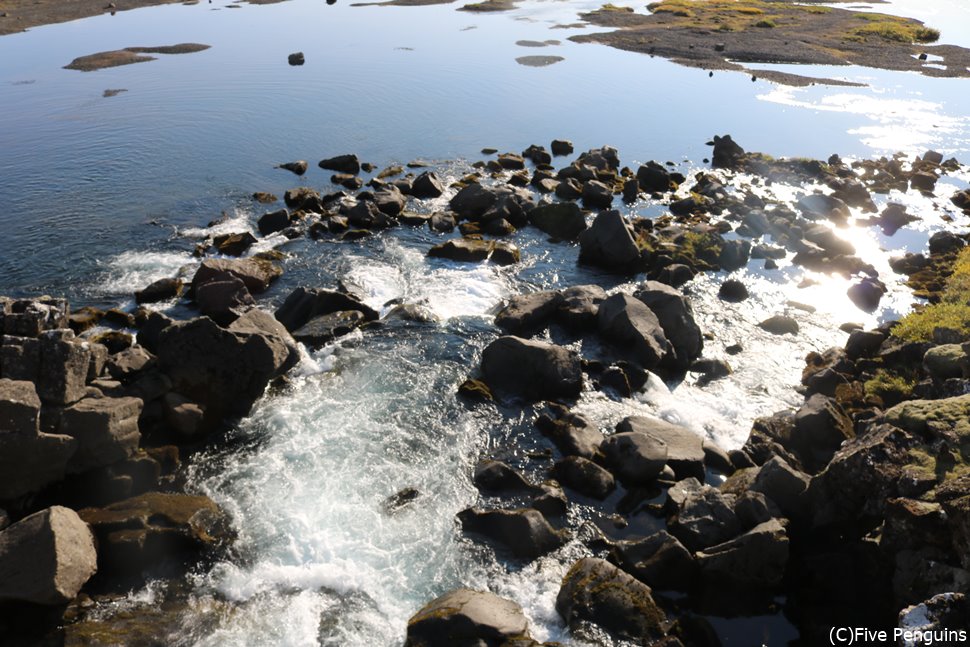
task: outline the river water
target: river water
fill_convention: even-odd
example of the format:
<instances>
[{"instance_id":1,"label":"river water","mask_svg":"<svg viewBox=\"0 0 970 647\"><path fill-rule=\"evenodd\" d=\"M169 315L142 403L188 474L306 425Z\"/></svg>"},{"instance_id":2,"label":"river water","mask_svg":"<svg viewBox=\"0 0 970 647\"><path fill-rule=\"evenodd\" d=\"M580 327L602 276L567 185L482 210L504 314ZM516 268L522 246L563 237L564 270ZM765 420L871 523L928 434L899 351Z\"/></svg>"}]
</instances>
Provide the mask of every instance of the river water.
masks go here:
<instances>
[{"instance_id":1,"label":"river water","mask_svg":"<svg viewBox=\"0 0 970 647\"><path fill-rule=\"evenodd\" d=\"M131 292L157 278L194 270L193 244L212 231L256 230L252 191L281 192L300 183L327 190L329 175L311 165L316 159L350 151L380 167L422 158L451 180L467 172L483 145L514 151L568 137L579 151L609 143L619 148L623 164L671 160L687 175L702 169L710 135L730 132L744 147L776 155L865 157L932 148L970 162L970 115L965 81L853 68L794 70L866 82L867 88L781 87L740 74L687 69L655 58L565 40L589 28L560 28L599 2L524 1L512 12L482 16L454 10L456 6L360 7L303 0L234 9L221 0L192 6L169 5L41 28L0 39L0 274L4 293L66 293L75 304L132 305ZM503 561L458 533L453 515L478 500L469 475L481 456L498 456L540 481L551 463L534 457L533 410L466 407L454 397L457 385L474 370L483 347L498 335L490 320L501 299L523 292L588 283L630 290L634 284L576 265L577 247L553 244L531 229L516 233L524 263L508 268L457 264L424 256L440 237L425 230L403 229L351 243L270 238L259 244L287 252L286 274L265 297L271 306L299 285L348 285L385 313L391 300L423 303L438 317L437 323L390 322L306 356L290 385L261 399L252 416L232 432L228 449L212 450L192 467L192 485L230 510L240 537L230 558L192 574L193 603L171 645L400 645L408 618L428 600L458 585L488 588L523 605L536 639L586 645L565 632L553 607L560 577L584 549L579 540L525 567ZM961 215L948 225L932 199L894 194L924 219L892 237L862 226L840 231L891 287L879 311L866 316L844 296L849 283L787 264L768 272L758 260L732 275L746 282L753 298L729 305L715 297L724 274L699 276L687 287L710 357L727 357L725 347L741 341L745 352L729 358L735 373L710 385L650 383L645 392L625 401L586 391L576 407L607 431L626 414L652 414L686 425L728 449L743 445L753 418L800 403L796 387L806 352L845 343L837 324L852 320L867 325L907 312L913 299L888 267L886 250L922 249L929 231L967 223ZM208 51L88 74L60 69L77 56L114 48L181 42L210 43ZM771 617L710 618L725 645L784 644L798 632L778 614ZM928 20L948 42L970 45L970 10L956 0L925 4L901 0L879 7ZM783 341L756 328L757 321L782 311L797 316L801 334ZM387 497L408 486L421 492L416 502L391 516L382 510ZM569 526L607 522L605 509L581 504L570 512ZM303 180L272 166L299 157L312 161ZM561 56L565 60L537 69L514 60L529 55ZM966 173L940 181L938 196L967 185ZM299 50L307 55L304 67L286 66L286 54ZM631 214L657 215L656 204L627 207ZM560 42L540 49L515 44L521 40ZM152 587L132 597L133 606L152 600ZM797 189L775 186L774 196L793 197ZM230 218L213 229L205 226L223 211ZM646 519L631 519L631 529L649 525Z\"/></svg>"}]
</instances>

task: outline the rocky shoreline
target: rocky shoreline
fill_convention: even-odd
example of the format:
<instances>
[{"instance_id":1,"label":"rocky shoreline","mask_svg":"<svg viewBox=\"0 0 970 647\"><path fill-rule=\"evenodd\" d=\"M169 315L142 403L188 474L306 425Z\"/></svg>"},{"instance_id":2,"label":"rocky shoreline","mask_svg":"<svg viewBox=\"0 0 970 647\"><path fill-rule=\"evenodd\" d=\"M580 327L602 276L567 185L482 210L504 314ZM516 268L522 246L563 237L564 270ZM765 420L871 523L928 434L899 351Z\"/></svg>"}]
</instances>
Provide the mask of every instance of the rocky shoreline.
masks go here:
<instances>
[{"instance_id":1,"label":"rocky shoreline","mask_svg":"<svg viewBox=\"0 0 970 647\"><path fill-rule=\"evenodd\" d=\"M426 227L443 238L427 256L467 263L520 264L523 252L508 238L521 228L535 228L579 255L577 262L640 281L630 293L591 284L519 295L495 313L496 336L457 391L470 407L512 406L534 417L535 441L546 448L547 478L538 482L487 454L471 476L483 498L457 515L456 526L512 565L522 565L579 538L589 552L565 574L555 607L575 636L607 634L641 644L719 645L705 614L774 614L777 595L805 641L821 641L832 624L891 627L919 616L950 630L964 627L970 577L968 519L968 331L919 314L869 330L848 326L845 347L810 353L802 376L803 405L756 421L743 448L727 452L683 427L653 417L628 416L611 429L572 410L580 393L596 388L622 400L642 390L651 373L674 385L690 373L707 383L731 374L729 362L704 352L709 338L694 320L688 287L697 273L736 270L759 258L769 270L784 258L809 269L855 277L847 295L861 310L874 311L887 288L878 275L831 226L846 226L853 208L875 214L868 224L896 230L918 216L893 203L878 212L872 195L897 190L933 195L938 178L961 165L936 153L845 164L842 160L780 160L745 151L728 136L714 137L710 171L688 178L656 162L623 168L615 148L592 149L556 170L552 158L574 153L565 140L491 157L450 187L432 170L378 169L347 153L318 162L341 190L326 195L304 186L285 192L283 207L258 219L259 236L354 242L400 226ZM64 298L0 298L0 634L12 641L64 640L67 644L109 644L131 619L87 617L88 609L155 576L177 577L185 568L231 549L233 521L211 500L185 489L184 462L203 446L225 442L223 432L248 413L265 391L284 383L305 347L317 349L353 331L381 326L381 314L344 288L297 287L272 313L260 295L282 275L286 257L277 251L246 255L259 238L241 231L213 236L196 249L201 262L189 281L166 277L136 292L134 310L71 309ZM407 645L534 644L522 609L491 593L458 588L418 610L407 627ZM944 303L961 288L968 236L942 231L930 237L928 256L910 254L893 262L929 300ZM567 514L578 504L599 506L619 530L633 514L648 513L661 529L647 536L619 537ZM793 202L758 196L751 185L776 181L814 187ZM760 322L769 335L798 335L798 319L787 310ZM663 204L658 218L629 218L612 207L615 202ZM383 316L421 323L434 318L417 303L398 303ZM734 279L722 282L720 299L743 301L747 288ZM179 302L194 314L177 322L151 306ZM386 502L387 515L405 507L421 493L403 490ZM429 213L426 202L446 196L449 208ZM310 166L301 160L280 167L302 176ZM958 210L970 206L965 190L950 198ZM277 197L257 192L253 201L272 205Z\"/></svg>"}]
</instances>

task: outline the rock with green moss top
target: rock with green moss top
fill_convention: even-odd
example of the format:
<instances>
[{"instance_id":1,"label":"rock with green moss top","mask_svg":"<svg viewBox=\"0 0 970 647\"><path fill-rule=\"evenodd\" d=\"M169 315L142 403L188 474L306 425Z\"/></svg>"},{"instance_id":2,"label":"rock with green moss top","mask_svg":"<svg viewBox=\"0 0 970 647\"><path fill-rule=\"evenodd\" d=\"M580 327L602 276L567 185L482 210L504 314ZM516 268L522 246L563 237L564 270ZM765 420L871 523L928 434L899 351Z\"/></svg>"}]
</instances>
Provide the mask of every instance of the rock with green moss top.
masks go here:
<instances>
[{"instance_id":1,"label":"rock with green moss top","mask_svg":"<svg viewBox=\"0 0 970 647\"><path fill-rule=\"evenodd\" d=\"M961 443L970 442L970 394L938 400L913 400L899 404L885 412L883 419L888 423L914 434L934 433L935 431L948 429L960 439Z\"/></svg>"},{"instance_id":2,"label":"rock with green moss top","mask_svg":"<svg viewBox=\"0 0 970 647\"><path fill-rule=\"evenodd\" d=\"M588 623L599 627L617 638L650 644L664 636L663 626L667 617L654 601L650 588L630 575L602 559L587 557L576 562L565 576L556 600L556 609L571 629L576 630Z\"/></svg>"},{"instance_id":3,"label":"rock with green moss top","mask_svg":"<svg viewBox=\"0 0 970 647\"><path fill-rule=\"evenodd\" d=\"M957 377L964 377L970 374L970 356L966 353L970 345L950 344L945 344L928 349L923 357L923 369L934 378L940 380Z\"/></svg>"},{"instance_id":4,"label":"rock with green moss top","mask_svg":"<svg viewBox=\"0 0 970 647\"><path fill-rule=\"evenodd\" d=\"M515 603L492 593L461 588L449 592L427 604L409 620L405 647L452 647L458 645L493 645L506 644L510 641L523 640L529 645L527 620L521 608Z\"/></svg>"}]
</instances>

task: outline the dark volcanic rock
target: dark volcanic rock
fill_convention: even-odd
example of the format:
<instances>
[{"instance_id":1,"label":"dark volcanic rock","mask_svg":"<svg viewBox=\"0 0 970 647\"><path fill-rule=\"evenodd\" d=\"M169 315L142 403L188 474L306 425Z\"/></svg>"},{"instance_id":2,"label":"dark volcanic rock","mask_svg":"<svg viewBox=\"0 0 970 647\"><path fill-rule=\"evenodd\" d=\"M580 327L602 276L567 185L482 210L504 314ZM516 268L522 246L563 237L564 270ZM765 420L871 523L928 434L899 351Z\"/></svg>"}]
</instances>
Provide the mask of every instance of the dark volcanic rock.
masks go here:
<instances>
[{"instance_id":1,"label":"dark volcanic rock","mask_svg":"<svg viewBox=\"0 0 970 647\"><path fill-rule=\"evenodd\" d=\"M635 291L634 296L648 306L660 323L665 336L672 347L675 357L671 364L684 371L693 360L699 357L703 351L703 335L693 316L692 308L683 294L673 287L657 281L646 281Z\"/></svg>"},{"instance_id":2,"label":"dark volcanic rock","mask_svg":"<svg viewBox=\"0 0 970 647\"><path fill-rule=\"evenodd\" d=\"M656 367L665 359L670 347L659 320L652 310L641 301L627 294L619 293L608 298L600 304L597 316L598 329L603 338L618 346L629 350L632 357L648 370Z\"/></svg>"},{"instance_id":3,"label":"dark volcanic rock","mask_svg":"<svg viewBox=\"0 0 970 647\"><path fill-rule=\"evenodd\" d=\"M28 516L0 532L0 602L26 602L42 605L62 605L74 599L81 588L97 570L97 556L91 531L73 510L55 505Z\"/></svg>"},{"instance_id":4,"label":"dark volcanic rock","mask_svg":"<svg viewBox=\"0 0 970 647\"><path fill-rule=\"evenodd\" d=\"M417 176L412 183L410 193L413 197L421 199L432 198L437 198L443 194L444 188L436 174L432 171L426 171Z\"/></svg>"},{"instance_id":5,"label":"dark volcanic rock","mask_svg":"<svg viewBox=\"0 0 970 647\"><path fill-rule=\"evenodd\" d=\"M462 525L464 532L478 534L496 543L516 557L531 560L541 556L562 546L566 540L566 534L553 528L542 514L535 509L527 508L512 510L486 510L478 508L470 508L459 512L458 518Z\"/></svg>"},{"instance_id":6,"label":"dark volcanic rock","mask_svg":"<svg viewBox=\"0 0 970 647\"><path fill-rule=\"evenodd\" d=\"M405 647L451 647L467 645L512 645L528 639L528 622L520 607L513 602L491 593L462 588L451 591L427 604L409 620Z\"/></svg>"},{"instance_id":7,"label":"dark volcanic rock","mask_svg":"<svg viewBox=\"0 0 970 647\"><path fill-rule=\"evenodd\" d=\"M183 284L180 279L172 278L163 278L152 283L143 289L135 293L136 303L140 304L149 303L153 303L177 297L181 295L183 288Z\"/></svg>"},{"instance_id":8,"label":"dark volcanic rock","mask_svg":"<svg viewBox=\"0 0 970 647\"><path fill-rule=\"evenodd\" d=\"M291 223L291 219L289 214L285 208L280 210L269 212L260 217L257 224L259 231L262 236L266 236L286 229Z\"/></svg>"},{"instance_id":9,"label":"dark volcanic rock","mask_svg":"<svg viewBox=\"0 0 970 647\"><path fill-rule=\"evenodd\" d=\"M747 288L741 281L734 279L728 279L723 282L719 290L718 295L720 299L730 302L739 302L748 298L749 294Z\"/></svg>"},{"instance_id":10,"label":"dark volcanic rock","mask_svg":"<svg viewBox=\"0 0 970 647\"><path fill-rule=\"evenodd\" d=\"M600 446L606 464L614 475L627 485L647 485L653 482L665 467L667 459L667 446L662 440L648 434L637 432L620 432L607 437Z\"/></svg>"},{"instance_id":11,"label":"dark volcanic rock","mask_svg":"<svg viewBox=\"0 0 970 647\"><path fill-rule=\"evenodd\" d=\"M561 292L563 300L558 309L556 316L557 320L566 327L577 330L584 330L591 329L596 327L599 306L607 297L605 290L596 284L569 287Z\"/></svg>"},{"instance_id":12,"label":"dark volcanic rock","mask_svg":"<svg viewBox=\"0 0 970 647\"><path fill-rule=\"evenodd\" d=\"M231 274L243 281L250 293L260 293L266 290L272 282L282 275L282 269L270 261L257 258L248 258L244 259L212 259L204 261L192 279L192 288L193 292L201 285L209 281L222 277L224 272Z\"/></svg>"},{"instance_id":13,"label":"dark volcanic rock","mask_svg":"<svg viewBox=\"0 0 970 647\"><path fill-rule=\"evenodd\" d=\"M347 334L366 323L367 319L360 310L347 310L318 315L312 318L305 324L292 332L293 339L303 343L312 348L320 347L339 337Z\"/></svg>"},{"instance_id":14,"label":"dark volcanic rock","mask_svg":"<svg viewBox=\"0 0 970 647\"><path fill-rule=\"evenodd\" d=\"M637 432L659 439L667 446L666 464L672 468L678 480L685 479L692 476L700 480L704 479L704 468L705 454L702 438L688 428L672 424L658 418L651 418L640 416L633 416L623 419L616 427L617 433Z\"/></svg>"},{"instance_id":15,"label":"dark volcanic rock","mask_svg":"<svg viewBox=\"0 0 970 647\"><path fill-rule=\"evenodd\" d=\"M84 508L78 515L92 527L99 544L98 566L100 571L118 575L138 576L144 571L158 568L166 560L190 560L198 557L201 553L224 545L232 539L228 518L212 500L205 496L169 493L151 492L99 508Z\"/></svg>"},{"instance_id":16,"label":"dark volcanic rock","mask_svg":"<svg viewBox=\"0 0 970 647\"><path fill-rule=\"evenodd\" d=\"M488 345L482 355L482 370L483 378L493 391L504 392L530 400L578 396L582 386L581 360L575 353L556 345L506 335Z\"/></svg>"},{"instance_id":17,"label":"dark volcanic rock","mask_svg":"<svg viewBox=\"0 0 970 647\"><path fill-rule=\"evenodd\" d=\"M651 588L602 559L587 557L576 562L565 576L556 601L556 609L571 629L580 629L584 623L593 623L617 638L631 640L641 644L653 644L656 639L664 635L662 627L666 620L665 616L653 600Z\"/></svg>"},{"instance_id":18,"label":"dark volcanic rock","mask_svg":"<svg viewBox=\"0 0 970 647\"><path fill-rule=\"evenodd\" d=\"M597 499L605 499L615 488L615 481L613 476L606 470L590 460L577 456L568 456L556 462L552 471L553 476L562 484L573 489L582 494Z\"/></svg>"},{"instance_id":19,"label":"dark volcanic rock","mask_svg":"<svg viewBox=\"0 0 970 647\"><path fill-rule=\"evenodd\" d=\"M621 273L632 273L638 271L642 266L641 252L634 239L632 232L622 215L616 209L600 212L589 229L580 234L580 262L598 266Z\"/></svg>"},{"instance_id":20,"label":"dark volcanic rock","mask_svg":"<svg viewBox=\"0 0 970 647\"><path fill-rule=\"evenodd\" d=\"M703 485L694 478L679 482L667 492L675 510L668 524L670 532L692 551L702 550L723 542L737 535L741 529L740 524L733 510L733 498L729 499L716 488L708 485Z\"/></svg>"},{"instance_id":21,"label":"dark volcanic rock","mask_svg":"<svg viewBox=\"0 0 970 647\"><path fill-rule=\"evenodd\" d=\"M293 331L303 326L312 319L319 316L344 311L358 311L362 313L366 321L376 321L379 317L379 313L365 304L357 297L347 293L319 288L311 288L299 287L293 291L275 313L275 317L288 331Z\"/></svg>"},{"instance_id":22,"label":"dark volcanic rock","mask_svg":"<svg viewBox=\"0 0 970 647\"><path fill-rule=\"evenodd\" d=\"M559 292L547 291L542 291L513 297L505 307L496 315L495 324L507 332L515 335L532 334L545 328L549 320L563 302L563 297Z\"/></svg>"},{"instance_id":23,"label":"dark volcanic rock","mask_svg":"<svg viewBox=\"0 0 970 647\"><path fill-rule=\"evenodd\" d=\"M707 577L745 587L770 588L777 586L784 576L789 558L789 544L786 531L778 520L772 519L755 527L739 537L715 546L710 547L696 555L701 572Z\"/></svg>"},{"instance_id":24,"label":"dark volcanic rock","mask_svg":"<svg viewBox=\"0 0 970 647\"><path fill-rule=\"evenodd\" d=\"M766 331L776 335L789 334L797 334L799 330L798 323L791 317L783 315L775 315L759 323L759 327Z\"/></svg>"},{"instance_id":25,"label":"dark volcanic rock","mask_svg":"<svg viewBox=\"0 0 970 647\"><path fill-rule=\"evenodd\" d=\"M361 170L361 166L359 160L356 155L350 154L345 154L322 160L317 164L321 168L327 170L354 175L358 175Z\"/></svg>"},{"instance_id":26,"label":"dark volcanic rock","mask_svg":"<svg viewBox=\"0 0 970 647\"><path fill-rule=\"evenodd\" d=\"M575 203L569 202L541 204L528 212L528 218L530 223L556 239L565 240L576 240L587 228L586 222L581 210Z\"/></svg>"},{"instance_id":27,"label":"dark volcanic rock","mask_svg":"<svg viewBox=\"0 0 970 647\"><path fill-rule=\"evenodd\" d=\"M271 379L283 374L298 361L295 343L285 328L270 314L254 309L246 312L224 330L206 316L176 323L162 331L158 338L157 353L160 368L169 375L177 392L187 395L205 407L208 423L214 424L226 417L246 415Z\"/></svg>"},{"instance_id":28,"label":"dark volcanic rock","mask_svg":"<svg viewBox=\"0 0 970 647\"><path fill-rule=\"evenodd\" d=\"M692 554L674 537L664 530L642 539L621 541L616 543L614 550L615 560L623 569L651 587L666 590L687 590L692 586L697 570Z\"/></svg>"}]
</instances>

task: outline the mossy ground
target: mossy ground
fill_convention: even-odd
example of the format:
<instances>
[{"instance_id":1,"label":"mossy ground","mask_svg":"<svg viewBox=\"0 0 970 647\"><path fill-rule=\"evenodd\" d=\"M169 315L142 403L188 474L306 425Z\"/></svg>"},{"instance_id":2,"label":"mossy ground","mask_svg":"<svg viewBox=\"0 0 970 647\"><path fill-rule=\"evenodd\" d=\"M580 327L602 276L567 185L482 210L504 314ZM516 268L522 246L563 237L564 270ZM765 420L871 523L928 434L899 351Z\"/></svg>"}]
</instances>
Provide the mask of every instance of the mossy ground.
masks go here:
<instances>
[{"instance_id":1,"label":"mossy ground","mask_svg":"<svg viewBox=\"0 0 970 647\"><path fill-rule=\"evenodd\" d=\"M928 305L905 316L893 330L893 335L907 341L932 341L935 328L944 328L953 330L970 340L970 246L958 254L952 268L952 273L947 279L939 302Z\"/></svg>"}]
</instances>

